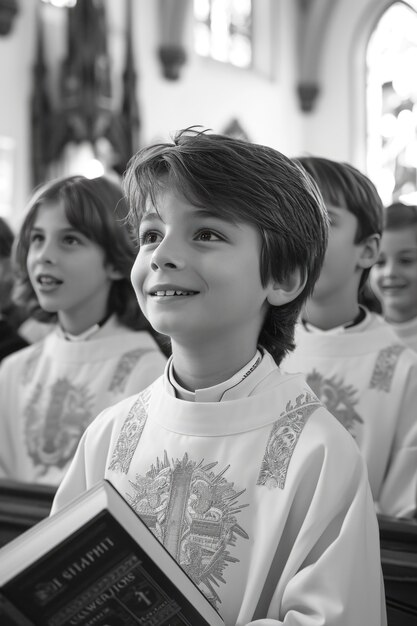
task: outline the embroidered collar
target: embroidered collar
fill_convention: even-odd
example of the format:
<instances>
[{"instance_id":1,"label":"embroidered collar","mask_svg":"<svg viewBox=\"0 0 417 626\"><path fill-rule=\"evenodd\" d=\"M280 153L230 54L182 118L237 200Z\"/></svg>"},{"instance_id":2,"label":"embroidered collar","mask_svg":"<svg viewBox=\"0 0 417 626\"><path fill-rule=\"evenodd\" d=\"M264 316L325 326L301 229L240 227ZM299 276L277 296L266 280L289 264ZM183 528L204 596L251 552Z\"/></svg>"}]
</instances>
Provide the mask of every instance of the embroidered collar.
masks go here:
<instances>
[{"instance_id":1,"label":"embroidered collar","mask_svg":"<svg viewBox=\"0 0 417 626\"><path fill-rule=\"evenodd\" d=\"M258 349L253 358L239 371L227 380L208 388L198 389L194 392L184 389L175 378L172 356L170 357L166 369L166 380L168 389L172 393L185 400L193 402L216 402L235 399L247 396L274 370L278 368L269 353L263 353Z\"/></svg>"}]
</instances>

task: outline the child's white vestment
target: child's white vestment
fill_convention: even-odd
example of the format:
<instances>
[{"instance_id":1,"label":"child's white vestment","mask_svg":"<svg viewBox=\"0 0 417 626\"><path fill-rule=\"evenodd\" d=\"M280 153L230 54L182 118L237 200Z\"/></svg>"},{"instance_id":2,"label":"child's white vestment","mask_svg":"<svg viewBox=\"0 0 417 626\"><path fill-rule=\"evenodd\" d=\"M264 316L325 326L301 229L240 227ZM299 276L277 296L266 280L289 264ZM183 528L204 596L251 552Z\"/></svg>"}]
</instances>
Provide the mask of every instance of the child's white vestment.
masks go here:
<instances>
[{"instance_id":1,"label":"child's white vestment","mask_svg":"<svg viewBox=\"0 0 417 626\"><path fill-rule=\"evenodd\" d=\"M2 362L0 369L0 476L21 481L58 485L74 454L81 436L88 425L104 408L145 388L163 373L166 360L153 338L148 332L136 332L118 324L112 317L97 333L88 340L78 341L67 341L59 329L54 330L43 340L11 355Z\"/></svg>"},{"instance_id":2,"label":"child's white vestment","mask_svg":"<svg viewBox=\"0 0 417 626\"><path fill-rule=\"evenodd\" d=\"M283 361L282 369L289 372L302 372L310 386L330 411L348 429L366 459L371 489L379 512L390 516L411 517L416 513L417 505L417 355L402 343L387 323L378 315L368 312L365 321L358 325L345 329L340 328L328 331L320 331L302 323L297 324L295 336L296 349Z\"/></svg>"},{"instance_id":3,"label":"child's white vestment","mask_svg":"<svg viewBox=\"0 0 417 626\"><path fill-rule=\"evenodd\" d=\"M178 399L169 379L170 362L165 373L146 390L107 409L90 425L82 438L72 464L57 493L53 508L54 512L103 478L108 478L219 610L227 626L329 625L334 626L380 626L385 624L385 606L381 581L378 527L364 461L351 437L319 402L301 375L283 375L266 352L259 367L257 360L250 369L254 374L246 375L226 393L213 388L221 401L187 401Z\"/></svg>"}]
</instances>

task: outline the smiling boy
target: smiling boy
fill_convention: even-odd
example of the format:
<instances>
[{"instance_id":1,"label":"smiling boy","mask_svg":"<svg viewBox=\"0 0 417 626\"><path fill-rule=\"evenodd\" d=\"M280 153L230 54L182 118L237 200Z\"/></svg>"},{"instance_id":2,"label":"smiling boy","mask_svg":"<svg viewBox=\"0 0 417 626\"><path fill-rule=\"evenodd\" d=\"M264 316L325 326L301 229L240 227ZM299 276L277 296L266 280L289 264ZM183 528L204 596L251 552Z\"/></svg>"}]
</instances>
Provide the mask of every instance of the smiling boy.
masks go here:
<instances>
[{"instance_id":1,"label":"smiling boy","mask_svg":"<svg viewBox=\"0 0 417 626\"><path fill-rule=\"evenodd\" d=\"M381 303L384 317L396 333L408 346L417 352L417 206L396 202L384 209L384 227L378 259L371 271L370 280L373 291Z\"/></svg>"},{"instance_id":2,"label":"smiling boy","mask_svg":"<svg viewBox=\"0 0 417 626\"><path fill-rule=\"evenodd\" d=\"M289 295L287 289L269 296L267 287L260 284L260 239L258 233L247 223L236 224L201 209L197 209L174 190L168 189L159 196L158 211L146 212L140 226L139 237L141 249L132 272L132 279L139 303L147 318L152 320L153 325L172 338L176 354L175 366L176 378L187 388L211 387L227 379L251 360L256 352L257 342L267 309L268 297L274 297L283 304ZM298 289L298 282L294 280L294 289Z\"/></svg>"},{"instance_id":3,"label":"smiling boy","mask_svg":"<svg viewBox=\"0 0 417 626\"><path fill-rule=\"evenodd\" d=\"M294 326L304 301L313 288L323 260L327 236L327 217L318 191L298 165L271 148L191 129L177 133L173 142L145 148L131 160L125 183L131 206L131 222L139 237L140 249L132 271L132 280L140 306L156 330L171 337L172 353L164 375L147 390L104 411L87 430L72 465L57 494L54 511L105 476L110 480L217 608L228 626L262 626L328 624L335 626L379 626L385 623L385 609L381 586L378 530L365 465L352 439L316 398L301 375L284 375L277 366L292 345Z\"/></svg>"}]
</instances>

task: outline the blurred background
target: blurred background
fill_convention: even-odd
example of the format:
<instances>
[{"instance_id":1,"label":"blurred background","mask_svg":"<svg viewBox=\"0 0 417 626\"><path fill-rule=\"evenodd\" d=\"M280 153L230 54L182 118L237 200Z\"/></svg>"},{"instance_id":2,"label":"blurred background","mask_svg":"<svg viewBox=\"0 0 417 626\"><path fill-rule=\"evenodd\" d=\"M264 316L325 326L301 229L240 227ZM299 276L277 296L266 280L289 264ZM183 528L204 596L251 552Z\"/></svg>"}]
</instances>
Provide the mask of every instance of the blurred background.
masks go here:
<instances>
[{"instance_id":1,"label":"blurred background","mask_svg":"<svg viewBox=\"0 0 417 626\"><path fill-rule=\"evenodd\" d=\"M166 141L175 130L194 124L275 147L289 156L312 154L350 162L370 176L386 204L398 199L411 203L417 200L417 1L349 0L0 0L0 215L17 224L33 187L57 175L75 174L121 176L131 155L140 147L159 140Z\"/></svg>"}]
</instances>

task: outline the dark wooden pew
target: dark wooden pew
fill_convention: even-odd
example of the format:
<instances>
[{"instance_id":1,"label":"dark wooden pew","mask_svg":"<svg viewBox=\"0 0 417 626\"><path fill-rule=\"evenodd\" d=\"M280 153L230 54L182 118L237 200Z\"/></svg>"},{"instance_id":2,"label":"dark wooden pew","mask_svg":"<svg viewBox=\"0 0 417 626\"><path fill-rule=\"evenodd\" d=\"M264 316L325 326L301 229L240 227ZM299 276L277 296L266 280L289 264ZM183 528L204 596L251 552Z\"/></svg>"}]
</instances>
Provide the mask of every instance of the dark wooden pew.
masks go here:
<instances>
[{"instance_id":1,"label":"dark wooden pew","mask_svg":"<svg viewBox=\"0 0 417 626\"><path fill-rule=\"evenodd\" d=\"M50 510L53 498L56 491L56 487L0 479L0 547L19 535L26 530L49 515Z\"/></svg>"},{"instance_id":2,"label":"dark wooden pew","mask_svg":"<svg viewBox=\"0 0 417 626\"><path fill-rule=\"evenodd\" d=\"M378 516L380 532L381 550L381 558L385 589L388 619L388 626L416 626L417 622L417 520L405 520Z\"/></svg>"}]
</instances>

